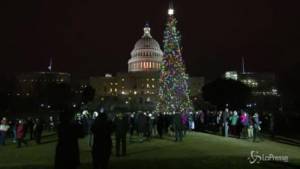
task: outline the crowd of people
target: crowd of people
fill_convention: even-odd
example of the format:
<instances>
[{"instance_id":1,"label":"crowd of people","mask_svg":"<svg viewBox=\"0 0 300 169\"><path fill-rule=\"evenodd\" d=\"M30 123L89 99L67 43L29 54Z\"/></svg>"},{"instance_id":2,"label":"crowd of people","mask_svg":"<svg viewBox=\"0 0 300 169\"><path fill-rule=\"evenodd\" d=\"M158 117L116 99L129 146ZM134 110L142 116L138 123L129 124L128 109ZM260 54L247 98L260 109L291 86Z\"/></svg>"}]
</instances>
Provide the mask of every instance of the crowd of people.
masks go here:
<instances>
[{"instance_id":1,"label":"crowd of people","mask_svg":"<svg viewBox=\"0 0 300 169\"><path fill-rule=\"evenodd\" d=\"M258 113L249 113L245 111L230 111L227 109L224 111L201 111L186 113L153 113L140 111L131 113L125 111L121 108L117 108L112 112L106 112L102 107L99 112L89 113L88 111L84 111L75 115L72 110L66 110L60 114L57 119L52 116L48 117L48 120L42 120L38 118L32 118L12 120L3 117L0 124L0 144L4 146L8 137L20 148L23 144L27 145L29 140L35 140L37 144L41 144L42 133L46 127L51 132L57 131L58 141L56 149L55 164L55 169L72 168L76 168L80 163L78 138L88 137L88 143L92 150L93 163L94 169L103 169L107 168L112 151L113 144L112 137L114 133L115 145L115 155L118 157L126 156L127 152L127 142L141 142L150 141L153 137L162 139L166 137L172 137L177 142L181 142L188 131L215 133L226 137L247 138L251 138L255 143L260 135L261 141L262 121L269 124L269 132L274 124L272 116L268 114L268 118L260 117Z\"/></svg>"},{"instance_id":2,"label":"crowd of people","mask_svg":"<svg viewBox=\"0 0 300 169\"><path fill-rule=\"evenodd\" d=\"M9 120L5 117L3 117L0 122L0 145L4 146L5 145L8 138L12 140L12 142L16 144L18 148L22 147L23 144L27 146L28 145L28 141L26 140L35 140L37 144L41 144L42 135L44 127L45 124L38 118L32 119L34 118L28 118L25 120L23 119Z\"/></svg>"},{"instance_id":3,"label":"crowd of people","mask_svg":"<svg viewBox=\"0 0 300 169\"><path fill-rule=\"evenodd\" d=\"M120 129L127 130L131 138L135 135L139 137L140 142L151 139L153 137L163 138L163 136L174 136L175 141L181 141L186 132L189 131L212 132L227 137L229 136L239 138L252 138L255 142L258 135L261 135L263 122L265 123L264 128L270 132L271 134L274 129L274 120L271 114L267 114L261 118L258 113L249 113L245 111L230 111L227 109L224 111L200 111L192 113L151 113L147 112L127 113L125 112L112 114L108 114L109 120L114 121L118 127L118 117L123 116L126 122ZM88 115L78 118L82 121L86 121L82 123L91 126L92 122L88 120ZM84 127L88 129L89 127Z\"/></svg>"},{"instance_id":4,"label":"crowd of people","mask_svg":"<svg viewBox=\"0 0 300 169\"><path fill-rule=\"evenodd\" d=\"M174 140L178 142L182 141L183 138L187 129L184 125L188 120L188 116L179 113L167 114L160 113L156 115L151 113L144 112L132 113L128 113L120 108L116 108L114 113L107 113L102 107L99 112L91 114L86 111L78 114L73 119L72 112L66 111L60 115L60 122L58 126L58 143L56 148L55 167L57 169L70 168L76 168L80 163L78 139L88 135L89 137L89 145L91 146L92 150L93 163L94 169L106 169L112 152L113 143L112 140L112 136L114 133L115 143L115 155L118 157L126 156L127 152L127 134L132 142L134 138L138 138L138 142L143 142L152 138L155 137L163 138L164 135L174 136Z\"/></svg>"},{"instance_id":5,"label":"crowd of people","mask_svg":"<svg viewBox=\"0 0 300 169\"><path fill-rule=\"evenodd\" d=\"M151 113L147 112L127 113L121 109L117 109L112 113L107 113L102 107L99 113L95 111L92 115L86 111L77 114L76 118L73 117L71 112L65 113L61 116L58 128L58 143L56 151L56 169L66 168L70 167L75 169L79 164L79 154L78 139L83 137L89 134L89 144L92 149L93 165L95 169L106 169L112 152L113 143L112 136L114 132L115 144L115 155L118 157L126 156L127 142L127 136L129 136L129 143L138 137L138 142L143 142L149 140L154 137L163 139L165 137L173 137L176 142L181 142L188 131L212 132L217 133L226 137L232 136L238 138L251 138L256 143L258 135L262 141L261 130L262 121L258 113L251 114L244 111L230 111L227 109L224 111L201 111L193 113Z\"/></svg>"},{"instance_id":6,"label":"crowd of people","mask_svg":"<svg viewBox=\"0 0 300 169\"><path fill-rule=\"evenodd\" d=\"M200 111L193 114L193 121L195 124L195 131L209 132L213 132L226 137L231 136L231 137L247 139L248 138L253 139L253 142L256 142L258 136L262 141L262 128L266 132L270 133L273 137L274 131L274 119L272 114L261 113L261 116L258 112L250 113L242 110L238 112L239 111L230 111L227 109L224 111Z\"/></svg>"}]
</instances>

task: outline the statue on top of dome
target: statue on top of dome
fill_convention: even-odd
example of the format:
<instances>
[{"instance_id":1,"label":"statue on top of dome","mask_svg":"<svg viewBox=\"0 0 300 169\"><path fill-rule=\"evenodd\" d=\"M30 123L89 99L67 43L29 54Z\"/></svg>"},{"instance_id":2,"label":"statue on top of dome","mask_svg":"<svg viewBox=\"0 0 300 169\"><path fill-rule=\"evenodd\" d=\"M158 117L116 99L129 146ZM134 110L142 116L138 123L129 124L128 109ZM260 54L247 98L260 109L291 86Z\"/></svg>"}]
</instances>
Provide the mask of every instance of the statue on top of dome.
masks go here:
<instances>
[{"instance_id":1,"label":"statue on top of dome","mask_svg":"<svg viewBox=\"0 0 300 169\"><path fill-rule=\"evenodd\" d=\"M152 38L151 33L150 34L151 29L148 22L146 22L144 29L144 33L143 37L148 37Z\"/></svg>"}]
</instances>

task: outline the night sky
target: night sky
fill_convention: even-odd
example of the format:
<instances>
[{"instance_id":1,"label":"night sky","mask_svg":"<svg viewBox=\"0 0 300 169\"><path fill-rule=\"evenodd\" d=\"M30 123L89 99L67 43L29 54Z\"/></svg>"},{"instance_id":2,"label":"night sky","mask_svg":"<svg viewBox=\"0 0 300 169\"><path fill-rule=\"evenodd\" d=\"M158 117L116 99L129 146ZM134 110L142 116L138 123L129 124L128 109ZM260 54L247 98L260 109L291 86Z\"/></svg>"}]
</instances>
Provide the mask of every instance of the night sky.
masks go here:
<instances>
[{"instance_id":1,"label":"night sky","mask_svg":"<svg viewBox=\"0 0 300 169\"><path fill-rule=\"evenodd\" d=\"M91 75L103 75L107 73L126 72L128 59L136 41L142 36L144 23L149 20L153 37L162 44L163 32L167 16L168 0L112 0L108 1L94 0L11 0L0 6L5 7L1 11L1 20L0 37L3 49L0 50L0 73L15 73L37 71L46 71L50 58L53 57L53 71L64 71L80 77L87 77ZM289 0L285 1L273 0L251 0L247 1L235 0L177 0L175 4L176 16L179 22L178 27L182 34L183 56L187 66L188 73L192 76L205 76L210 79L218 76L226 70L240 70L241 57L245 56L247 70L259 72L279 72L300 61L300 11L296 1Z\"/></svg>"}]
</instances>

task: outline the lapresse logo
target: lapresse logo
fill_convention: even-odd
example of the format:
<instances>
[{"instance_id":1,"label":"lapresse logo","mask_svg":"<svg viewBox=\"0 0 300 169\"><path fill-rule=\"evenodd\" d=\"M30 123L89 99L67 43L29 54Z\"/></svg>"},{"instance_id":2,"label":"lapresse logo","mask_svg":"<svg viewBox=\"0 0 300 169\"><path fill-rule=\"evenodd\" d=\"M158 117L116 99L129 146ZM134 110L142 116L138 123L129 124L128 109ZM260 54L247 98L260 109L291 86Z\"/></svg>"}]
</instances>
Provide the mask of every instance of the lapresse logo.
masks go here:
<instances>
[{"instance_id":1,"label":"lapresse logo","mask_svg":"<svg viewBox=\"0 0 300 169\"><path fill-rule=\"evenodd\" d=\"M275 155L271 153L269 154L261 154L257 151L252 151L251 150L250 155L248 158L249 163L252 164L258 164L262 162L270 161L285 162L287 163L288 161L288 156L284 155Z\"/></svg>"}]
</instances>

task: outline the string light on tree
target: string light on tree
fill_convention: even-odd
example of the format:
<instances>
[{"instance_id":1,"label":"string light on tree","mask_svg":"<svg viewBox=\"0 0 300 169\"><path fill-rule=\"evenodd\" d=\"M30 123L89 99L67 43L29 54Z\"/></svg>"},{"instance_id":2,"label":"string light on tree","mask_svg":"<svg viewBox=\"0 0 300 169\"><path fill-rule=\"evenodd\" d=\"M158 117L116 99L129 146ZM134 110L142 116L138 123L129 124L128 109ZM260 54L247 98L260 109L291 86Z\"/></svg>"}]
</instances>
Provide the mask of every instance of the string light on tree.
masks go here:
<instances>
[{"instance_id":1,"label":"string light on tree","mask_svg":"<svg viewBox=\"0 0 300 169\"><path fill-rule=\"evenodd\" d=\"M174 15L175 11L171 2L168 12L168 19L164 33L164 42L163 40L164 48L164 53L163 62L161 67L159 96L160 100L157 106L157 112L176 112L187 113L193 110L192 102L191 101L189 95L190 94L188 86L188 82L189 76L184 72L186 71L185 66L182 59L182 55L180 41L181 41L180 34L176 27L177 21Z\"/></svg>"}]
</instances>

